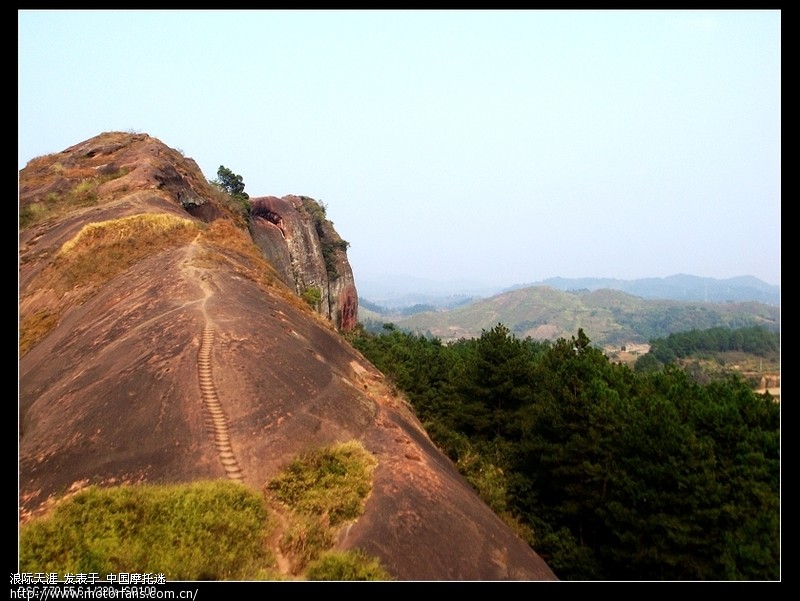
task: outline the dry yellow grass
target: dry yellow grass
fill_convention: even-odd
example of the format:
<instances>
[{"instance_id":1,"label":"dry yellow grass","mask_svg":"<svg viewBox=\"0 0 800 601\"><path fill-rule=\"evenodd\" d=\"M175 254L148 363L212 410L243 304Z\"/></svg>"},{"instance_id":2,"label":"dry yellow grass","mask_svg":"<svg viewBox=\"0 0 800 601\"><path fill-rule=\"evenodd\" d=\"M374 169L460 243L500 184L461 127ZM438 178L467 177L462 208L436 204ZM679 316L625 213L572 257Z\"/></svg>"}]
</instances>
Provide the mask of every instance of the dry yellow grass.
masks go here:
<instances>
[{"instance_id":1,"label":"dry yellow grass","mask_svg":"<svg viewBox=\"0 0 800 601\"><path fill-rule=\"evenodd\" d=\"M19 355L23 356L34 346L48 334L51 329L57 325L59 317L58 314L46 309L40 309L28 315L23 316L21 320L19 334Z\"/></svg>"},{"instance_id":2,"label":"dry yellow grass","mask_svg":"<svg viewBox=\"0 0 800 601\"><path fill-rule=\"evenodd\" d=\"M198 233L198 224L193 221L167 214L144 213L118 219L87 224L70 240L65 243L58 252L51 267L55 272L54 288L64 290L77 286L103 282L124 271L144 257L168 248L188 243Z\"/></svg>"},{"instance_id":3,"label":"dry yellow grass","mask_svg":"<svg viewBox=\"0 0 800 601\"><path fill-rule=\"evenodd\" d=\"M169 214L144 213L116 219L86 224L71 240L65 243L58 252L58 256L65 256L75 253L90 251L94 252L99 248L105 248L116 245L121 241L134 241L137 247L147 246L160 239L162 243L172 239L174 234L178 234L182 231L191 230L196 233L196 223L191 220L182 218Z\"/></svg>"},{"instance_id":4,"label":"dry yellow grass","mask_svg":"<svg viewBox=\"0 0 800 601\"><path fill-rule=\"evenodd\" d=\"M31 292L44 289L51 289L60 295L72 291L72 302L79 302L91 294L92 287L101 284L126 270L144 257L188 242L197 235L199 224L193 221L167 214L155 214L146 213L123 218L87 224L71 239L62 246L31 288ZM65 306L21 310L19 336L19 351L21 357L46 336L58 322Z\"/></svg>"},{"instance_id":5,"label":"dry yellow grass","mask_svg":"<svg viewBox=\"0 0 800 601\"><path fill-rule=\"evenodd\" d=\"M67 169L58 162L47 168L30 169L26 168L25 180L26 186L42 185L51 179L51 172L55 172L66 178L77 182L70 191L63 193L51 192L44 196L39 196L35 201L26 203L19 209L19 229L23 230L44 220L58 217L80 208L91 206L113 199L107 195L102 199L98 197L97 190L101 184L122 177L127 174L127 169L121 169L115 172L98 175L94 168L88 167L73 168ZM38 158L30 162L29 166L53 157L53 154L48 157Z\"/></svg>"}]
</instances>

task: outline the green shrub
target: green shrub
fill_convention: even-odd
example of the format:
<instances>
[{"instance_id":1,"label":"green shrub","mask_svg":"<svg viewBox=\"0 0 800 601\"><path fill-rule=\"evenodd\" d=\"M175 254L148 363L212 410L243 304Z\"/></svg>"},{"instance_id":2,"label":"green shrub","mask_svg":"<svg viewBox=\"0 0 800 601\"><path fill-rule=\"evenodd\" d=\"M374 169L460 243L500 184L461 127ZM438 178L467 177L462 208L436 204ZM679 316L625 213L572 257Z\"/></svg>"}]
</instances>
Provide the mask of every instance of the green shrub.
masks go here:
<instances>
[{"instance_id":1,"label":"green shrub","mask_svg":"<svg viewBox=\"0 0 800 601\"><path fill-rule=\"evenodd\" d=\"M326 240L321 240L321 250L325 264L327 274L330 280L333 281L337 280L340 276L337 267L337 260L334 247Z\"/></svg>"},{"instance_id":2,"label":"green shrub","mask_svg":"<svg viewBox=\"0 0 800 601\"><path fill-rule=\"evenodd\" d=\"M308 580L326 581L376 581L391 580L390 576L380 564L379 560L369 556L359 550L353 550L342 552L328 552L310 565L305 575Z\"/></svg>"},{"instance_id":3,"label":"green shrub","mask_svg":"<svg viewBox=\"0 0 800 601\"><path fill-rule=\"evenodd\" d=\"M221 164L217 173L217 178L209 182L215 187L224 192L232 202L226 204L236 213L243 217L246 224L252 208L249 199L249 195L244 191L245 187L242 176L235 173Z\"/></svg>"},{"instance_id":4,"label":"green shrub","mask_svg":"<svg viewBox=\"0 0 800 601\"><path fill-rule=\"evenodd\" d=\"M302 294L301 293L301 298L313 308L317 310L322 300L322 290L318 287L312 287L304 290Z\"/></svg>"},{"instance_id":5,"label":"green shrub","mask_svg":"<svg viewBox=\"0 0 800 601\"><path fill-rule=\"evenodd\" d=\"M371 490L372 474L376 461L359 442L351 441L307 453L294 461L266 486L274 493L277 499L301 514L326 516L332 527L355 518L362 513L365 500Z\"/></svg>"}]
</instances>

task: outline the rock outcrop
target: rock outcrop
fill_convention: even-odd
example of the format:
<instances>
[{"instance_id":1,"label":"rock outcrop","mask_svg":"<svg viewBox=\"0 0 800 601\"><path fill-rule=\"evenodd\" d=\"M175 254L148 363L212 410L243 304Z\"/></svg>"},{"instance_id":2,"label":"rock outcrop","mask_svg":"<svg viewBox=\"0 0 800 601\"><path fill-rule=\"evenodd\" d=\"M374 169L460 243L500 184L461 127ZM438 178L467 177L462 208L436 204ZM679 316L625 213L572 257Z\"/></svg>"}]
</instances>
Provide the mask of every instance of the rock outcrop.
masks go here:
<instances>
[{"instance_id":1,"label":"rock outcrop","mask_svg":"<svg viewBox=\"0 0 800 601\"><path fill-rule=\"evenodd\" d=\"M555 580L547 564L483 503L447 457L434 446L410 408L381 375L329 322L297 295L318 286L322 308L344 328L355 321L357 306L343 247L324 218L317 229L311 201L298 197L254 199L252 211L209 184L192 160L145 134L106 133L58 153L33 159L20 173L19 295L19 498L21 522L48 508L54 499L87 485L190 482L227 477L258 491L299 453L324 445L357 439L376 458L372 489L363 514L335 536L338 550L358 548L378 558L394 579L406 580ZM329 262L324 243L333 245Z\"/></svg>"},{"instance_id":2,"label":"rock outcrop","mask_svg":"<svg viewBox=\"0 0 800 601\"><path fill-rule=\"evenodd\" d=\"M276 268L282 280L311 305L328 318L342 331L350 330L357 324L358 302L353 274L346 255L348 243L341 239L326 215L326 206L310 197L289 195L282 198L272 196L251 198L251 214L250 230L255 242Z\"/></svg>"},{"instance_id":3,"label":"rock outcrop","mask_svg":"<svg viewBox=\"0 0 800 601\"><path fill-rule=\"evenodd\" d=\"M94 189L79 204L90 206L99 198L119 197L132 190L158 190L193 216L209 223L221 216L219 193L204 179L197 163L146 134L105 134L68 148L49 162L50 172L46 178L36 160L27 167L28 176L20 181L20 206L23 211L38 210L51 199L60 196L70 196L75 177L95 183ZM310 197L289 195L281 199L270 196L252 199L249 220L253 240L272 263L280 279L343 332L353 328L358 320L358 298L353 275L346 253L348 245L339 235L326 215L326 206ZM234 205L233 209L246 218L247 207ZM217 196L217 202L208 199Z\"/></svg>"}]
</instances>

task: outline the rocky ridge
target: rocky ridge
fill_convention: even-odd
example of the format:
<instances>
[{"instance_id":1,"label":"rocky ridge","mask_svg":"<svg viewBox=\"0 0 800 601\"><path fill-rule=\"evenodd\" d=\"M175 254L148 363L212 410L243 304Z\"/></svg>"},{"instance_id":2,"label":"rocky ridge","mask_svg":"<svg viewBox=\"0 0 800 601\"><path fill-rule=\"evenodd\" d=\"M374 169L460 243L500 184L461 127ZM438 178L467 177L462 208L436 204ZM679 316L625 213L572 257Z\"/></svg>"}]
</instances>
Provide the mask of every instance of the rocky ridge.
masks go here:
<instances>
[{"instance_id":1,"label":"rocky ridge","mask_svg":"<svg viewBox=\"0 0 800 601\"><path fill-rule=\"evenodd\" d=\"M338 334L357 318L357 302L343 243L304 197L257 197L248 209L208 183L193 160L148 135L108 132L59 152L31 160L19 175L19 502L21 523L44 511L63 495L86 486L230 479L258 490L298 453L337 442L357 440L376 458L372 489L363 514L337 534L337 549L359 548L379 559L394 579L406 580L555 580L547 564L483 503L447 458L433 445L406 402L394 392L381 373Z\"/></svg>"}]
</instances>

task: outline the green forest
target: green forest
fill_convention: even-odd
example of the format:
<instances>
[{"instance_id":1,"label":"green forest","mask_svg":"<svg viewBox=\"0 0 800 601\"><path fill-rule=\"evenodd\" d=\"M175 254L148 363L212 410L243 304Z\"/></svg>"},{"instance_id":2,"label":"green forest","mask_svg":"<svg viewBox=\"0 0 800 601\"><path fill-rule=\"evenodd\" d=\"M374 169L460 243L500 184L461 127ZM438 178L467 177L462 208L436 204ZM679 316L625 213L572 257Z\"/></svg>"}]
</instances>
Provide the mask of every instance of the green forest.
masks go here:
<instances>
[{"instance_id":1,"label":"green forest","mask_svg":"<svg viewBox=\"0 0 800 601\"><path fill-rule=\"evenodd\" d=\"M780 350L780 333L770 331L765 328L755 326L745 328L733 329L720 327L669 334L667 337L650 341L650 349L649 354L654 362L659 367L677 360L691 356L732 351L738 351L761 357L769 357L777 355Z\"/></svg>"},{"instance_id":2,"label":"green forest","mask_svg":"<svg viewBox=\"0 0 800 601\"><path fill-rule=\"evenodd\" d=\"M756 394L745 380L735 375L700 385L674 362L652 370L637 370L609 360L579 329L576 336L550 341L519 339L501 323L477 337L448 343L401 331L388 323L379 335L360 329L350 334L351 343L389 377L395 387L404 393L433 440L452 460L485 501L541 555L561 580L780 580L780 405L768 394Z\"/></svg>"}]
</instances>

